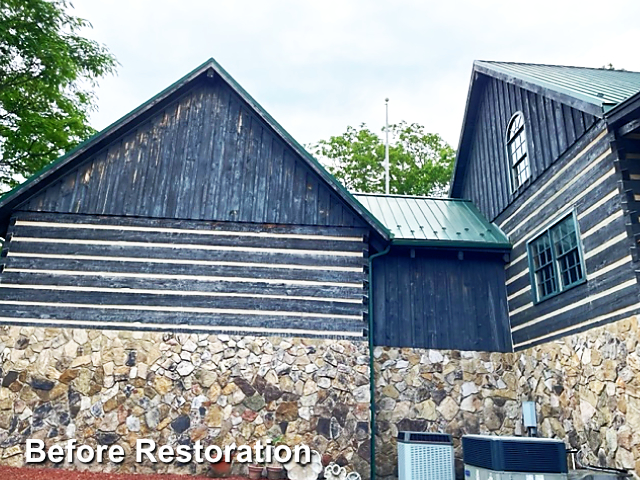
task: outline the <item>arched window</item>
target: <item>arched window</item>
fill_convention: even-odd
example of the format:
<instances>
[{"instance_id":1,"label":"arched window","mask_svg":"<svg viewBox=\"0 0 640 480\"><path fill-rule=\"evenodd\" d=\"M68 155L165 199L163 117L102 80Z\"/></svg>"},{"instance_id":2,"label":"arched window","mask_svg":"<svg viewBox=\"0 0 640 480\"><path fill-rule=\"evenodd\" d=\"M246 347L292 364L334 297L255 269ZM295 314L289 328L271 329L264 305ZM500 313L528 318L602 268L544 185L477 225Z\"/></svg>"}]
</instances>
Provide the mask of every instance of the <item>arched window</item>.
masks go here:
<instances>
[{"instance_id":1,"label":"arched window","mask_svg":"<svg viewBox=\"0 0 640 480\"><path fill-rule=\"evenodd\" d=\"M517 112L511 119L507 132L507 150L511 165L511 173L514 191L518 190L530 177L530 167L526 139L524 118L521 112Z\"/></svg>"}]
</instances>

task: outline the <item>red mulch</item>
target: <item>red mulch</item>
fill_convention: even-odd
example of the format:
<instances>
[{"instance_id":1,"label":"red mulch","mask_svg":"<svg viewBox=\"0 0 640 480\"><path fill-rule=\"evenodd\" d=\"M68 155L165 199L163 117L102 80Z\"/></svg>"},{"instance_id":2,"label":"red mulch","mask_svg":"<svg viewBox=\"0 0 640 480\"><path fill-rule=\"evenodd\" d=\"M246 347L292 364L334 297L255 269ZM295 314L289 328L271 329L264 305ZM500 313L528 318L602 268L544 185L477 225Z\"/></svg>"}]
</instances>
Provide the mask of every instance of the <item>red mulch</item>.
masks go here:
<instances>
[{"instance_id":1,"label":"red mulch","mask_svg":"<svg viewBox=\"0 0 640 480\"><path fill-rule=\"evenodd\" d=\"M178 480L201 479L206 477L199 476L165 474L120 474L85 472L81 472L69 470L57 469L30 468L0 467L0 480ZM247 480L245 477L237 476L225 477L225 480Z\"/></svg>"}]
</instances>

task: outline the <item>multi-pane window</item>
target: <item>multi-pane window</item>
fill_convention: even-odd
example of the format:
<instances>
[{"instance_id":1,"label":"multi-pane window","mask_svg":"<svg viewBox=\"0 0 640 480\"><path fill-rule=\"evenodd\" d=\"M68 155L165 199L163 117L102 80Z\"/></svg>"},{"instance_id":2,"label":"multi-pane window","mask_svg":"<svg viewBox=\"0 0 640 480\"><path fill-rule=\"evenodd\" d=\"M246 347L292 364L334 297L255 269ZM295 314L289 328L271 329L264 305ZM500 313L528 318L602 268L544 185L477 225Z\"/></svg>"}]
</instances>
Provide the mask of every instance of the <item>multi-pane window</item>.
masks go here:
<instances>
[{"instance_id":1,"label":"multi-pane window","mask_svg":"<svg viewBox=\"0 0 640 480\"><path fill-rule=\"evenodd\" d=\"M571 214L546 230L528 244L529 261L535 300L540 301L570 288L584 281L585 273L579 243L576 218Z\"/></svg>"},{"instance_id":2,"label":"multi-pane window","mask_svg":"<svg viewBox=\"0 0 640 480\"><path fill-rule=\"evenodd\" d=\"M521 113L516 113L511 120L507 132L507 150L511 165L511 172L514 192L521 187L530 177L530 167L527 148L524 118Z\"/></svg>"}]
</instances>

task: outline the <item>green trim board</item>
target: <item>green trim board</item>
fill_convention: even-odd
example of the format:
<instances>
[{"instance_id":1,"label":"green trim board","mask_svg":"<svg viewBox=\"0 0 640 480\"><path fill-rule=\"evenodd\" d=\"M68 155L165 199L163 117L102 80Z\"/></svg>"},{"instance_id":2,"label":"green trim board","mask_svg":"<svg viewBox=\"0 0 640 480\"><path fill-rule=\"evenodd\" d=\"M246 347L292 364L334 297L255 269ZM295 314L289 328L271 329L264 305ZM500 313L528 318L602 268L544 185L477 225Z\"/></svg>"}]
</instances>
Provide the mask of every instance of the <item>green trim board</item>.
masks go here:
<instances>
[{"instance_id":1,"label":"green trim board","mask_svg":"<svg viewBox=\"0 0 640 480\"><path fill-rule=\"evenodd\" d=\"M400 246L432 247L441 248L465 248L510 251L511 245L505 234L496 226L490 223L478 210L471 201L458 199L412 196L356 193L356 198L375 216L380 220L393 235L392 244Z\"/></svg>"},{"instance_id":2,"label":"green trim board","mask_svg":"<svg viewBox=\"0 0 640 480\"><path fill-rule=\"evenodd\" d=\"M333 176L282 127L268 114L264 108L245 91L215 60L211 58L149 100L45 167L18 186L0 197L0 237L5 234L11 211L41 189L50 184L65 172L76 166L92 153L131 129L147 114L156 110L160 106L173 100L190 88L192 84L202 78L218 76L270 126L282 139L287 145L291 147L328 186L356 212L385 242L391 238L391 232L375 217Z\"/></svg>"}]
</instances>

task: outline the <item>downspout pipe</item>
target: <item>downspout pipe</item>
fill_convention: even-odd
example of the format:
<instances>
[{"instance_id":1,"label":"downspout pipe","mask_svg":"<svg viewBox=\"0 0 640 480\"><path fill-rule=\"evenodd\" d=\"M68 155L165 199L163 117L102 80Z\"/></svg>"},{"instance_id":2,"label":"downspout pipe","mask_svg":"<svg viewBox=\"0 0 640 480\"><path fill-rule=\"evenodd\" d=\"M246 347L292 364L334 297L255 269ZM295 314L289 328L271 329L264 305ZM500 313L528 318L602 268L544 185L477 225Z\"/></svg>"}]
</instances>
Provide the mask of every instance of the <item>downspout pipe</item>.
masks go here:
<instances>
[{"instance_id":1,"label":"downspout pipe","mask_svg":"<svg viewBox=\"0 0 640 480\"><path fill-rule=\"evenodd\" d=\"M373 261L377 258L387 254L391 248L391 243L382 251L369 256L368 275L369 286L368 291L368 332L369 362L370 378L369 382L370 386L370 453L371 457L370 470L371 480L376 480L376 465L375 461L376 441L375 435L376 431L375 398L375 381L374 358L374 353L373 330L374 326L373 311Z\"/></svg>"}]
</instances>

